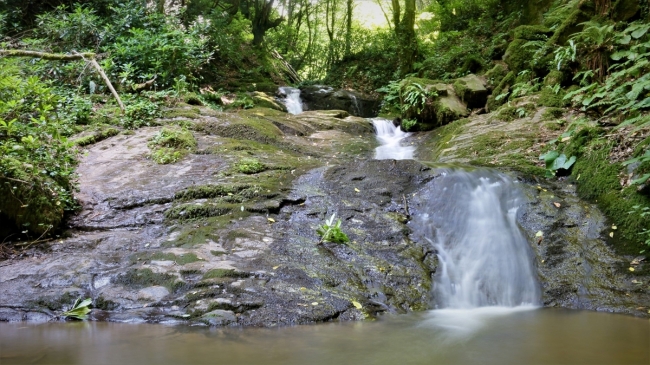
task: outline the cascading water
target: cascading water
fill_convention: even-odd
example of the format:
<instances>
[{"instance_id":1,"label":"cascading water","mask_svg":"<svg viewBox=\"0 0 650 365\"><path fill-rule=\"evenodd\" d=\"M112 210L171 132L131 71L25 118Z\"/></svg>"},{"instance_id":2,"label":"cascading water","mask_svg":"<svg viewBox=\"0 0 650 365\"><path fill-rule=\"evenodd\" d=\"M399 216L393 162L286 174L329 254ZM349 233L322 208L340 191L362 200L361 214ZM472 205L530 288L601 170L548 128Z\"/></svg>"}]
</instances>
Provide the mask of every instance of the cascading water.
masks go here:
<instances>
[{"instance_id":1,"label":"cascading water","mask_svg":"<svg viewBox=\"0 0 650 365\"><path fill-rule=\"evenodd\" d=\"M409 159L413 159L413 155L415 150L415 146L402 146L401 144L402 140L411 135L409 133L403 132L400 127L395 126L392 121L382 118L373 118L371 120L375 129L377 138L381 145L375 149L375 159L393 159L398 160Z\"/></svg>"},{"instance_id":2,"label":"cascading water","mask_svg":"<svg viewBox=\"0 0 650 365\"><path fill-rule=\"evenodd\" d=\"M415 236L429 241L437 252L439 264L435 275L433 292L436 311L431 312L434 325L470 332L480 327L483 319L524 309L531 309L540 303L540 291L532 261L533 256L527 241L516 222L517 211L524 201L523 195L513 181L505 175L486 169L472 170L446 170L436 179L427 185L414 201L418 213L412 222Z\"/></svg>"},{"instance_id":3,"label":"cascading water","mask_svg":"<svg viewBox=\"0 0 650 365\"><path fill-rule=\"evenodd\" d=\"M437 308L449 308L466 309L489 306L499 306L512 307L538 304L540 296L531 251L527 241L516 222L517 209L523 202L523 197L516 185L507 176L488 170L465 171L461 170L444 171L432 191L424 193L429 197L421 208L422 213L414 221L414 229L432 243L438 254L439 265L434 284L434 296Z\"/></svg>"},{"instance_id":4,"label":"cascading water","mask_svg":"<svg viewBox=\"0 0 650 365\"><path fill-rule=\"evenodd\" d=\"M284 95L286 95L284 102L286 106L289 113L295 115L303 112L302 100L301 102L300 93L301 93L300 89L289 87L280 87L280 92Z\"/></svg>"}]
</instances>

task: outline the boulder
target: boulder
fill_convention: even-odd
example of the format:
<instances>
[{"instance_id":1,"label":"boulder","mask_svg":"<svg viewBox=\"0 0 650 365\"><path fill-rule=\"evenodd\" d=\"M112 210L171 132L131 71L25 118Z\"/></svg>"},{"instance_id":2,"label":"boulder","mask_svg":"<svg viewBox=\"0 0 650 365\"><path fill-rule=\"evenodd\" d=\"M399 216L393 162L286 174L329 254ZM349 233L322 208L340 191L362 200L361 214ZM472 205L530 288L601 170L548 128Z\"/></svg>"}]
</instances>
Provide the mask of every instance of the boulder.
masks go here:
<instances>
[{"instance_id":1,"label":"boulder","mask_svg":"<svg viewBox=\"0 0 650 365\"><path fill-rule=\"evenodd\" d=\"M468 108L480 108L484 107L487 101L488 94L488 90L485 88L484 81L474 74L470 74L462 78L457 79L453 84L454 90L463 102L466 103Z\"/></svg>"},{"instance_id":2,"label":"boulder","mask_svg":"<svg viewBox=\"0 0 650 365\"><path fill-rule=\"evenodd\" d=\"M373 117L377 115L380 108L381 100L377 99L365 94L349 90L336 90L329 86L317 85L312 85L301 87L301 96L305 110L343 110L348 112L352 115L362 117Z\"/></svg>"},{"instance_id":3,"label":"boulder","mask_svg":"<svg viewBox=\"0 0 650 365\"><path fill-rule=\"evenodd\" d=\"M402 126L412 131L420 131L429 130L441 126L458 119L468 116L469 112L465 104L460 99L455 92L453 86L433 80L418 78L408 78L403 80L400 87L401 99L403 104L408 97L408 93L420 90L427 94L427 99L424 105L410 105L402 115L404 120ZM407 121L413 119L418 120L415 125Z\"/></svg>"},{"instance_id":4,"label":"boulder","mask_svg":"<svg viewBox=\"0 0 650 365\"><path fill-rule=\"evenodd\" d=\"M278 102L272 97L263 92L256 91L250 94L253 100L257 106L268 108L272 109L287 112L286 106Z\"/></svg>"}]
</instances>

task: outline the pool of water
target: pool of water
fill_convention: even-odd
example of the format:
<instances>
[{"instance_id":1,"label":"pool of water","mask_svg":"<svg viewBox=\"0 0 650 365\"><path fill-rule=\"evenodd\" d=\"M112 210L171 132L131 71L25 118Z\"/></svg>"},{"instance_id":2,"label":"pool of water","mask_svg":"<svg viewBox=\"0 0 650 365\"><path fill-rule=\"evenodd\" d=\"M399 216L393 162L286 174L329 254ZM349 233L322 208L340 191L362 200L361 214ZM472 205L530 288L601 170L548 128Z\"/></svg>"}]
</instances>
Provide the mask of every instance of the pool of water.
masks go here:
<instances>
[{"instance_id":1,"label":"pool of water","mask_svg":"<svg viewBox=\"0 0 650 365\"><path fill-rule=\"evenodd\" d=\"M132 324L92 323L52 323L44 324L0 323L0 364L266 364L513 364L650 364L650 322L646 319L602 313L553 309L484 307L471 310L438 310L402 316L388 316L376 321L337 323L279 328L217 328Z\"/></svg>"}]
</instances>

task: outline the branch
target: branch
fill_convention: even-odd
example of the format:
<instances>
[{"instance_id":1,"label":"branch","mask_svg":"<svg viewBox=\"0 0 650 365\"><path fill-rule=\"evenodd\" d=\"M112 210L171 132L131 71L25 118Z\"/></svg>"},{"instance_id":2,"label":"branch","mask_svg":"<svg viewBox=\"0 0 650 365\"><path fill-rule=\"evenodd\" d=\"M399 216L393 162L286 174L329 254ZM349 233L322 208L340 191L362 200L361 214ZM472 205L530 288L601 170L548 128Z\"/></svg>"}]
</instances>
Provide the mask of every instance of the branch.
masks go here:
<instances>
[{"instance_id":1,"label":"branch","mask_svg":"<svg viewBox=\"0 0 650 365\"><path fill-rule=\"evenodd\" d=\"M26 57L39 58L47 60L65 61L78 60L84 60L90 63L98 72L117 101L123 114L125 113L125 108L119 96L101 67L95 59L96 54L91 52L81 53L74 52L71 54L59 54L25 50L14 50L0 49L0 57Z\"/></svg>"},{"instance_id":2,"label":"branch","mask_svg":"<svg viewBox=\"0 0 650 365\"><path fill-rule=\"evenodd\" d=\"M42 52L25 50L12 50L0 49L0 57L28 57L39 58L49 60L67 61L84 59L89 58L94 58L96 53L86 53L64 54L59 54Z\"/></svg>"}]
</instances>

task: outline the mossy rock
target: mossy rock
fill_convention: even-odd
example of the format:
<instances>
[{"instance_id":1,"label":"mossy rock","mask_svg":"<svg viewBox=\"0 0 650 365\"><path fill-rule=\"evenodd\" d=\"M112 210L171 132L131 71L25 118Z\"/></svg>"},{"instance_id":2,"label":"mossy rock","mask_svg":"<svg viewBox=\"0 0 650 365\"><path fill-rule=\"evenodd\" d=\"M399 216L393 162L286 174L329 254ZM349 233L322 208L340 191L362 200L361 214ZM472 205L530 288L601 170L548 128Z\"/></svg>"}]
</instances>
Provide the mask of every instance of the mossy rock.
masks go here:
<instances>
[{"instance_id":1,"label":"mossy rock","mask_svg":"<svg viewBox=\"0 0 650 365\"><path fill-rule=\"evenodd\" d=\"M474 73L458 79L452 84L456 93L464 103L466 103L468 108L479 108L484 107L487 101L488 92L484 85L483 81L477 76Z\"/></svg>"},{"instance_id":2,"label":"mossy rock","mask_svg":"<svg viewBox=\"0 0 650 365\"><path fill-rule=\"evenodd\" d=\"M101 129L91 132L91 133L73 140L73 143L81 147L96 143L119 134L119 130L115 128L105 128Z\"/></svg>"},{"instance_id":3,"label":"mossy rock","mask_svg":"<svg viewBox=\"0 0 650 365\"><path fill-rule=\"evenodd\" d=\"M533 58L534 50L530 47L526 47L526 44L530 41L523 39L515 39L509 45L504 56L504 60L508 66L510 70L511 70L517 73L530 68L530 63Z\"/></svg>"},{"instance_id":4,"label":"mossy rock","mask_svg":"<svg viewBox=\"0 0 650 365\"><path fill-rule=\"evenodd\" d=\"M548 28L542 25L523 25L518 27L513 30L513 35L514 39L518 39L531 41L536 40L545 40L554 33Z\"/></svg>"},{"instance_id":5,"label":"mossy rock","mask_svg":"<svg viewBox=\"0 0 650 365\"><path fill-rule=\"evenodd\" d=\"M286 106L278 102L272 97L262 92L258 92L251 93L251 96L256 105L260 107L272 109L285 112L287 111Z\"/></svg>"},{"instance_id":6,"label":"mossy rock","mask_svg":"<svg viewBox=\"0 0 650 365\"><path fill-rule=\"evenodd\" d=\"M633 18L640 12L641 8L641 1L637 0L618 0L614 2L612 12L612 19L619 21L627 21ZM647 8L647 1L645 5Z\"/></svg>"},{"instance_id":7,"label":"mossy rock","mask_svg":"<svg viewBox=\"0 0 650 365\"><path fill-rule=\"evenodd\" d=\"M153 136L148 145L152 149L151 157L156 163L163 164L173 163L178 161L193 151L194 151L197 146L197 141L191 132L185 129L170 127L165 127Z\"/></svg>"},{"instance_id":8,"label":"mossy rock","mask_svg":"<svg viewBox=\"0 0 650 365\"><path fill-rule=\"evenodd\" d=\"M405 111L402 115L403 120L417 120L417 124L410 129L414 130L423 131L447 124L455 120L463 118L470 114L466 106L456 94L452 85L446 85L434 80L412 77L404 79L401 83L401 90L405 90L410 84L416 83L421 86L427 94L432 91L436 91L437 96L429 96L425 104L418 110L412 106Z\"/></svg>"},{"instance_id":9,"label":"mossy rock","mask_svg":"<svg viewBox=\"0 0 650 365\"><path fill-rule=\"evenodd\" d=\"M565 107L569 104L568 101L564 100L564 96L566 95L566 91L561 89L556 93L551 87L546 86L543 87L538 100L538 104L542 106L557 108Z\"/></svg>"},{"instance_id":10,"label":"mossy rock","mask_svg":"<svg viewBox=\"0 0 650 365\"><path fill-rule=\"evenodd\" d=\"M545 77L543 83L545 86L549 86L552 87L556 85L562 85L565 80L565 76L563 72L557 70L553 70Z\"/></svg>"},{"instance_id":11,"label":"mossy rock","mask_svg":"<svg viewBox=\"0 0 650 365\"><path fill-rule=\"evenodd\" d=\"M525 104L516 106L504 107L498 110L496 117L497 119L508 122L517 119L531 116L534 112L536 108L534 104L530 103Z\"/></svg>"},{"instance_id":12,"label":"mossy rock","mask_svg":"<svg viewBox=\"0 0 650 365\"><path fill-rule=\"evenodd\" d=\"M217 135L228 138L240 139L272 144L277 143L283 134L281 130L271 122L263 119L245 115L231 117L227 120L216 122L208 121L204 121L197 124L196 128L201 131L210 134Z\"/></svg>"},{"instance_id":13,"label":"mossy rock","mask_svg":"<svg viewBox=\"0 0 650 365\"><path fill-rule=\"evenodd\" d=\"M555 120L560 118L564 115L565 111L565 109L556 107L548 107L542 114L542 121L546 121Z\"/></svg>"},{"instance_id":14,"label":"mossy rock","mask_svg":"<svg viewBox=\"0 0 650 365\"><path fill-rule=\"evenodd\" d=\"M592 19L596 12L594 2L592 1L578 1L573 3L573 8L567 8L567 14L562 23L555 27L553 35L548 40L546 44L550 46L555 45L564 45L572 35L582 30L583 26L581 24Z\"/></svg>"},{"instance_id":15,"label":"mossy rock","mask_svg":"<svg viewBox=\"0 0 650 365\"><path fill-rule=\"evenodd\" d=\"M509 89L514 83L516 79L516 74L511 70L501 81L493 91L492 94L488 98L487 107L488 105L488 111L493 111L497 109L507 101L507 96L501 98L497 100L497 97L500 95L509 93Z\"/></svg>"},{"instance_id":16,"label":"mossy rock","mask_svg":"<svg viewBox=\"0 0 650 365\"><path fill-rule=\"evenodd\" d=\"M488 84L488 86L494 87L498 85L508 73L507 67L504 64L498 63L485 74Z\"/></svg>"}]
</instances>

